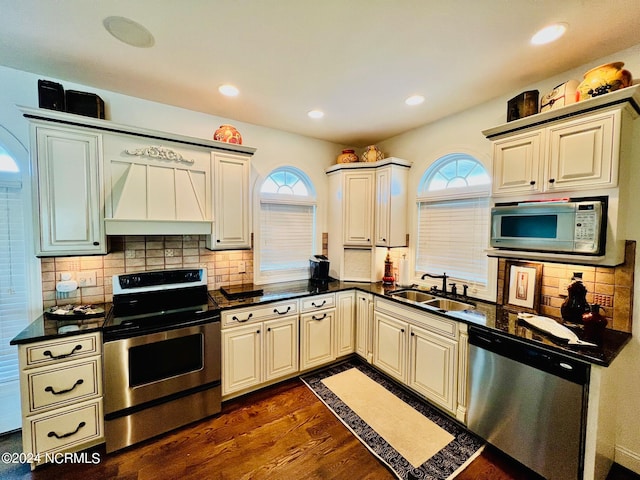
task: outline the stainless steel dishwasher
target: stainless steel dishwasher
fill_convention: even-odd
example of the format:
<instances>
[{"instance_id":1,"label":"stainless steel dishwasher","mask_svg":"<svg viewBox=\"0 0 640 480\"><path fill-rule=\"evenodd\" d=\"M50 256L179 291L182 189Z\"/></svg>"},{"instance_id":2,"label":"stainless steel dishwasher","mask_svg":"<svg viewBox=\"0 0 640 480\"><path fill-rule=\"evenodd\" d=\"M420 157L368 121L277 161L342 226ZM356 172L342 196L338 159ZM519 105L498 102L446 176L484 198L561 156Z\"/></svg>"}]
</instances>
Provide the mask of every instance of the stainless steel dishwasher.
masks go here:
<instances>
[{"instance_id":1,"label":"stainless steel dishwasher","mask_svg":"<svg viewBox=\"0 0 640 480\"><path fill-rule=\"evenodd\" d=\"M537 347L502 334L469 326L470 360L468 416L468 428L499 449L549 480L581 480L583 473L584 445L587 394L590 365L543 348Z\"/></svg>"}]
</instances>

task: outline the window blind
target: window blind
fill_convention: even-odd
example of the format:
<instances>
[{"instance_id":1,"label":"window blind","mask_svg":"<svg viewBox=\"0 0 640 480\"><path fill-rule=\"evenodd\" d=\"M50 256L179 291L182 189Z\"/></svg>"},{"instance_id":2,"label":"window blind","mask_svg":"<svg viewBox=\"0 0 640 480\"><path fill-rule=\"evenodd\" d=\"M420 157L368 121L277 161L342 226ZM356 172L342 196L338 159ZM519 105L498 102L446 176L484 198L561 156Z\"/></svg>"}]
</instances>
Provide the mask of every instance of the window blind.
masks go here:
<instances>
[{"instance_id":1,"label":"window blind","mask_svg":"<svg viewBox=\"0 0 640 480\"><path fill-rule=\"evenodd\" d=\"M416 259L416 270L420 273L439 273L446 272L448 276L480 285L486 285L488 276L488 258L485 251L488 243L489 227L489 199L485 197L445 201L419 202L418 209L418 231Z\"/></svg>"},{"instance_id":2,"label":"window blind","mask_svg":"<svg viewBox=\"0 0 640 480\"><path fill-rule=\"evenodd\" d=\"M28 317L26 265L25 236L22 222L23 216L23 210L20 189L0 182L0 384L18 379L18 366L17 347L9 345L9 341L28 324Z\"/></svg>"},{"instance_id":3,"label":"window blind","mask_svg":"<svg viewBox=\"0 0 640 480\"><path fill-rule=\"evenodd\" d=\"M309 258L314 252L315 226L315 206L310 205L287 204L263 202L261 206L260 223L260 276L271 278L281 276L285 276L290 279L302 279L308 277L309 265Z\"/></svg>"}]
</instances>

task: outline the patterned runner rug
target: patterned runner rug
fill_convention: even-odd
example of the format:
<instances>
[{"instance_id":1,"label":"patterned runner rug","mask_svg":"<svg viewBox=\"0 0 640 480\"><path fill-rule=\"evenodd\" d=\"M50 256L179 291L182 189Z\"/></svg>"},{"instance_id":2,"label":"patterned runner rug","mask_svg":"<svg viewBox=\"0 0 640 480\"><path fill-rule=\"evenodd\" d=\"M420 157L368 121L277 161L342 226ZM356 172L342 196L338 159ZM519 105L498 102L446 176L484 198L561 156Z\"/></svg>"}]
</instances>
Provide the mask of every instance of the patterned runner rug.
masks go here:
<instances>
[{"instance_id":1,"label":"patterned runner rug","mask_svg":"<svg viewBox=\"0 0 640 480\"><path fill-rule=\"evenodd\" d=\"M451 480L468 465L483 449L485 443L451 418L403 389L363 362L353 359L321 371L302 376L303 381L356 436L362 443L394 472L401 480L427 479L436 480Z\"/></svg>"}]
</instances>

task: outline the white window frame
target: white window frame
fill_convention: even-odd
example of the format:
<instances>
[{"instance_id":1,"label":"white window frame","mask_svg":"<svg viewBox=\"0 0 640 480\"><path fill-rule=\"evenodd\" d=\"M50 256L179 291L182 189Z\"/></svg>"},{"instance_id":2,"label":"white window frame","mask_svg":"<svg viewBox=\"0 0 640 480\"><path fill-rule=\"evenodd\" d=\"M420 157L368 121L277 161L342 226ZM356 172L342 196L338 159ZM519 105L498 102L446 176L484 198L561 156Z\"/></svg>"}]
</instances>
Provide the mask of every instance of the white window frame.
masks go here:
<instances>
[{"instance_id":1,"label":"white window frame","mask_svg":"<svg viewBox=\"0 0 640 480\"><path fill-rule=\"evenodd\" d=\"M488 241L489 215L491 203L490 198L491 184L451 188L433 191L427 191L429 182L435 173L448 163L463 158L475 161L482 166L488 174L487 169L479 159L470 154L464 153L452 153L441 157L437 160L425 171L420 182L416 199L415 228L414 270L416 283L427 287L434 285L441 286L441 280L427 277L423 281L421 278L424 273L442 274L446 271L423 271L418 269L418 256L420 252L420 210L422 204L439 204L444 205L448 202L457 201L464 201L474 199L486 199L486 205L481 207L486 209L485 244L482 250L488 248ZM493 258L487 256L486 282L476 282L450 275L447 283L456 283L458 287L458 293L462 293L464 284L469 285L468 294L474 297L489 300L495 302L497 261Z\"/></svg>"},{"instance_id":2,"label":"white window frame","mask_svg":"<svg viewBox=\"0 0 640 480\"><path fill-rule=\"evenodd\" d=\"M255 225L254 276L254 283L261 284L308 279L308 257L315 253L318 244L317 233L317 206L315 189L309 177L298 168L290 166L281 166L274 169L256 183L255 191L256 205ZM267 205L300 207L301 211L307 209L311 215L309 222L311 230L309 234L311 241L309 254L305 256L304 265L300 264L299 268L288 270L263 271L261 266L264 251L262 225L264 213L264 209ZM277 194L261 193L261 189L265 181L274 173L283 171L288 172L296 176L303 182L308 192L307 196L284 194ZM281 251L287 252L286 245Z\"/></svg>"}]
</instances>

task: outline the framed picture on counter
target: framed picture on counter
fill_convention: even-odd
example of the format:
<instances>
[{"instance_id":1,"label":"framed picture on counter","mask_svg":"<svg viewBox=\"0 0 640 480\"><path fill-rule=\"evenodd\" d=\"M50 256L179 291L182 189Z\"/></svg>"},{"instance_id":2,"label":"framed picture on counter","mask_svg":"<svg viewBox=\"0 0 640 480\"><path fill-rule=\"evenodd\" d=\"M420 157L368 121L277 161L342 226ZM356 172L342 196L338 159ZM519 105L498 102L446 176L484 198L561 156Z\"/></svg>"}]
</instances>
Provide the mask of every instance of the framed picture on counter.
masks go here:
<instances>
[{"instance_id":1,"label":"framed picture on counter","mask_svg":"<svg viewBox=\"0 0 640 480\"><path fill-rule=\"evenodd\" d=\"M503 303L506 307L510 307L515 310L538 313L540 302L540 289L542 277L542 264L507 260L506 264L504 296Z\"/></svg>"}]
</instances>

